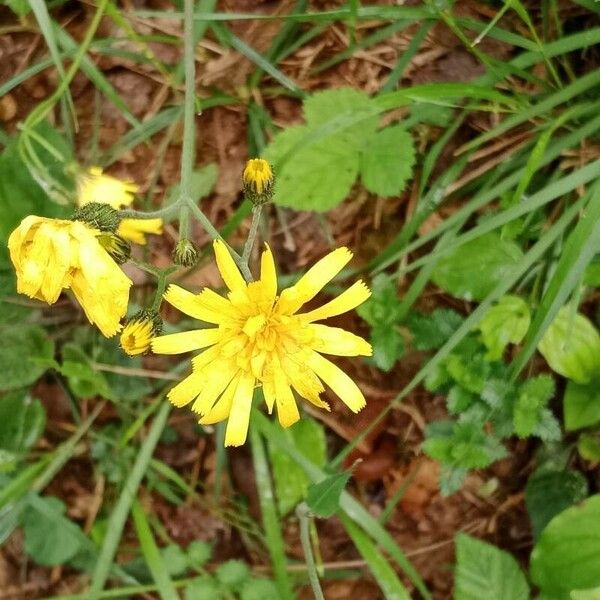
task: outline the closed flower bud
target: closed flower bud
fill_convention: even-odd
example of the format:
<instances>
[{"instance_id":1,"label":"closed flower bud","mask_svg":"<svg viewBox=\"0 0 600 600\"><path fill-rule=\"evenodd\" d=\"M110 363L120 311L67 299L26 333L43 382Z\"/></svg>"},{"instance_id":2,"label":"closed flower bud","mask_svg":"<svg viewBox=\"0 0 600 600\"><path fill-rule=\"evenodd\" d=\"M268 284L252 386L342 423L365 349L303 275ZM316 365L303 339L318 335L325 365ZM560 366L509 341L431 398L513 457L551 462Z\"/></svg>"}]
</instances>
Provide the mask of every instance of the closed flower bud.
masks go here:
<instances>
[{"instance_id":1,"label":"closed flower bud","mask_svg":"<svg viewBox=\"0 0 600 600\"><path fill-rule=\"evenodd\" d=\"M71 220L83 222L91 227L102 231L115 233L121 220L118 211L107 204L93 202L84 205L75 210Z\"/></svg>"},{"instance_id":2,"label":"closed flower bud","mask_svg":"<svg viewBox=\"0 0 600 600\"><path fill-rule=\"evenodd\" d=\"M269 163L263 159L256 158L248 161L244 170L242 178L243 182L243 189L245 196L255 205L261 205L272 200L274 179L273 171Z\"/></svg>"},{"instance_id":3,"label":"closed flower bud","mask_svg":"<svg viewBox=\"0 0 600 600\"><path fill-rule=\"evenodd\" d=\"M177 265L190 268L195 265L199 257L199 252L194 243L188 239L183 238L178 242L173 252L173 262Z\"/></svg>"},{"instance_id":4,"label":"closed flower bud","mask_svg":"<svg viewBox=\"0 0 600 600\"><path fill-rule=\"evenodd\" d=\"M131 253L131 248L129 243L119 235L109 232L102 232L97 238L100 244L117 264L122 264L129 260Z\"/></svg>"},{"instance_id":5,"label":"closed flower bud","mask_svg":"<svg viewBox=\"0 0 600 600\"><path fill-rule=\"evenodd\" d=\"M156 311L149 309L142 309L126 321L120 336L120 345L124 352L131 356L144 354L149 351L152 339L161 333L163 323L161 318Z\"/></svg>"}]
</instances>

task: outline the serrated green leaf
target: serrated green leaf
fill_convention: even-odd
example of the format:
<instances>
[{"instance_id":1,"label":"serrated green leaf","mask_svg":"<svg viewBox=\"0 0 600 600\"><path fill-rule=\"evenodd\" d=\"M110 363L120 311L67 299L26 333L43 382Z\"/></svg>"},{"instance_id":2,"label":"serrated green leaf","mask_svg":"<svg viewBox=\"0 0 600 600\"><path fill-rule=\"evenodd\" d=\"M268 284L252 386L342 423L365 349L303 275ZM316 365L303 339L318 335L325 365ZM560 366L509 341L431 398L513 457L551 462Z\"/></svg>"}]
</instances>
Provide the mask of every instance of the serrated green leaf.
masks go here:
<instances>
[{"instance_id":1,"label":"serrated green leaf","mask_svg":"<svg viewBox=\"0 0 600 600\"><path fill-rule=\"evenodd\" d=\"M230 591L236 591L240 589L248 579L250 576L250 570L247 564L240 560L230 560L223 563L215 570L216 579Z\"/></svg>"},{"instance_id":2,"label":"serrated green leaf","mask_svg":"<svg viewBox=\"0 0 600 600\"><path fill-rule=\"evenodd\" d=\"M2 332L2 344L0 348L0 390L13 390L29 385L38 379L46 369L44 362L52 359L54 352L54 345L43 328L32 325L7 328Z\"/></svg>"},{"instance_id":3,"label":"serrated green leaf","mask_svg":"<svg viewBox=\"0 0 600 600\"><path fill-rule=\"evenodd\" d=\"M21 391L16 391L0 397L0 449L19 455L25 452L35 444L42 433L45 425L45 411L40 401Z\"/></svg>"},{"instance_id":4,"label":"serrated green leaf","mask_svg":"<svg viewBox=\"0 0 600 600\"><path fill-rule=\"evenodd\" d=\"M527 437L534 433L536 426L539 422L541 417L541 412L553 395L555 388L554 381L549 375L543 375L526 380L520 388L514 407L513 415L515 432L520 437Z\"/></svg>"},{"instance_id":5,"label":"serrated green leaf","mask_svg":"<svg viewBox=\"0 0 600 600\"><path fill-rule=\"evenodd\" d=\"M448 411L452 414L457 414L461 413L470 407L476 400L476 396L461 386L459 385L455 385L450 390L447 397L447 405Z\"/></svg>"},{"instance_id":6,"label":"serrated green leaf","mask_svg":"<svg viewBox=\"0 0 600 600\"><path fill-rule=\"evenodd\" d=\"M243 585L240 595L240 600L280 600L280 595L274 582L263 578L252 578Z\"/></svg>"},{"instance_id":7,"label":"serrated green leaf","mask_svg":"<svg viewBox=\"0 0 600 600\"><path fill-rule=\"evenodd\" d=\"M566 471L538 471L530 476L525 487L525 500L535 539L538 539L546 525L558 514L570 506L586 498L588 491L588 485L586 479L578 471Z\"/></svg>"},{"instance_id":8,"label":"serrated green leaf","mask_svg":"<svg viewBox=\"0 0 600 600\"><path fill-rule=\"evenodd\" d=\"M378 368L386 372L391 370L399 359L404 355L405 350L404 341L401 335L395 328L378 324L372 328L370 340L373 348L373 361Z\"/></svg>"},{"instance_id":9,"label":"serrated green leaf","mask_svg":"<svg viewBox=\"0 0 600 600\"><path fill-rule=\"evenodd\" d=\"M213 577L209 575L205 575L195 579L186 586L184 594L185 600L220 600L225 597L225 592L220 587Z\"/></svg>"},{"instance_id":10,"label":"serrated green leaf","mask_svg":"<svg viewBox=\"0 0 600 600\"><path fill-rule=\"evenodd\" d=\"M36 497L30 499L30 503L23 513L22 518L22 523L25 539L25 548L29 556L38 564L49 566L64 564L76 554L80 548L81 533L78 527L64 516L66 505L56 497Z\"/></svg>"},{"instance_id":11,"label":"serrated green leaf","mask_svg":"<svg viewBox=\"0 0 600 600\"><path fill-rule=\"evenodd\" d=\"M408 315L406 323L410 330L413 337L412 343L415 349L420 350L431 350L441 347L453 334L460 326L464 320L464 317L455 311L450 309L436 309L428 315L415 311L412 312Z\"/></svg>"},{"instance_id":12,"label":"serrated green leaf","mask_svg":"<svg viewBox=\"0 0 600 600\"><path fill-rule=\"evenodd\" d=\"M183 574L187 570L189 561L187 555L179 545L175 544L170 544L160 549L160 556L164 564L169 575L175 577Z\"/></svg>"},{"instance_id":13,"label":"serrated green leaf","mask_svg":"<svg viewBox=\"0 0 600 600\"><path fill-rule=\"evenodd\" d=\"M399 301L396 286L392 278L385 274L379 274L372 280L371 290L372 292L371 297L357 308L358 314L373 327L379 325L393 325L397 323L399 315L398 311Z\"/></svg>"},{"instance_id":14,"label":"serrated green leaf","mask_svg":"<svg viewBox=\"0 0 600 600\"><path fill-rule=\"evenodd\" d=\"M498 303L489 310L479 324L482 335L482 340L488 349L487 358L491 360L500 360L508 343L517 344L521 342L526 334L531 321L531 317L528 305L522 298L511 295L506 295L499 299Z\"/></svg>"},{"instance_id":15,"label":"serrated green leaf","mask_svg":"<svg viewBox=\"0 0 600 600\"><path fill-rule=\"evenodd\" d=\"M212 546L206 542L199 540L194 540L189 545L186 550L189 562L193 567L197 568L202 566L209 561L212 555Z\"/></svg>"},{"instance_id":16,"label":"serrated green leaf","mask_svg":"<svg viewBox=\"0 0 600 600\"><path fill-rule=\"evenodd\" d=\"M321 517L328 518L335 514L339 507L340 497L351 476L351 471L345 471L345 472L332 475L320 482L309 486L306 499L307 504L312 512Z\"/></svg>"},{"instance_id":17,"label":"serrated green leaf","mask_svg":"<svg viewBox=\"0 0 600 600\"><path fill-rule=\"evenodd\" d=\"M514 558L509 554L490 544L461 533L456 536L456 562L454 600L521 600L530 600L529 587L526 579Z\"/></svg>"},{"instance_id":18,"label":"serrated green leaf","mask_svg":"<svg viewBox=\"0 0 600 600\"><path fill-rule=\"evenodd\" d=\"M432 272L432 281L438 286L456 297L471 301L475 300L482 301L508 275L523 256L521 249L513 242L501 239L497 233L489 232L458 247L441 258Z\"/></svg>"},{"instance_id":19,"label":"serrated green leaf","mask_svg":"<svg viewBox=\"0 0 600 600\"><path fill-rule=\"evenodd\" d=\"M300 210L313 210L319 212L324 212L336 206L346 198L357 176L359 165L358 154L353 148L343 132L326 138L296 152L276 175L273 200L278 204ZM306 126L297 126L286 129L276 136L265 152L265 158L276 163L312 131Z\"/></svg>"},{"instance_id":20,"label":"serrated green leaf","mask_svg":"<svg viewBox=\"0 0 600 600\"><path fill-rule=\"evenodd\" d=\"M579 505L568 508L553 518L543 531L531 555L531 579L547 593L567 593L573 590L584 590L600 586L600 515L600 494L596 494L584 501Z\"/></svg>"},{"instance_id":21,"label":"serrated green leaf","mask_svg":"<svg viewBox=\"0 0 600 600\"><path fill-rule=\"evenodd\" d=\"M383 197L399 195L404 189L407 181L411 178L415 161L415 151L412 136L400 125L393 125L385 128L375 133L369 138L365 147L360 156L360 173L363 184L369 191Z\"/></svg>"},{"instance_id":22,"label":"serrated green leaf","mask_svg":"<svg viewBox=\"0 0 600 600\"><path fill-rule=\"evenodd\" d=\"M589 383L594 377L600 375L600 335L592 322L583 315L575 312L568 306L564 306L559 311L556 317L544 334L538 345L538 349L552 369L559 374L572 380L579 384Z\"/></svg>"},{"instance_id":23,"label":"serrated green leaf","mask_svg":"<svg viewBox=\"0 0 600 600\"><path fill-rule=\"evenodd\" d=\"M269 444L269 454L273 473L278 504L280 515L284 516L294 508L305 496L310 482L303 470L288 456L279 452ZM314 419L302 419L292 426L286 429L284 433L290 438L300 452L313 463L321 467L326 463L326 446L325 433L322 425Z\"/></svg>"},{"instance_id":24,"label":"serrated green leaf","mask_svg":"<svg viewBox=\"0 0 600 600\"><path fill-rule=\"evenodd\" d=\"M589 383L584 385L576 383L572 381L567 382L563 399L563 410L565 427L568 431L572 431L582 428L597 425L600 421L600 379L596 379Z\"/></svg>"}]
</instances>

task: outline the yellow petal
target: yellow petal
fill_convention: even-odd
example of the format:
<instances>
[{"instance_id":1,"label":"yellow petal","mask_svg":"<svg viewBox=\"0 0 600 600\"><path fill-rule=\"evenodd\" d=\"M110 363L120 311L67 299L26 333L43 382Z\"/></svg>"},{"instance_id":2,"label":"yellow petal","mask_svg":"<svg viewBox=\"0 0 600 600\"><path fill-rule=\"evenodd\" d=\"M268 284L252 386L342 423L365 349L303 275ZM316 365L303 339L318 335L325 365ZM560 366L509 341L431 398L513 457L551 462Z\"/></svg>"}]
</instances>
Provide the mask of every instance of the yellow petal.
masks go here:
<instances>
[{"instance_id":1,"label":"yellow petal","mask_svg":"<svg viewBox=\"0 0 600 600\"><path fill-rule=\"evenodd\" d=\"M244 444L246 440L252 403L253 394L255 379L251 374L244 373L240 378L234 394L226 430L225 439L225 446L239 446Z\"/></svg>"},{"instance_id":2,"label":"yellow petal","mask_svg":"<svg viewBox=\"0 0 600 600\"><path fill-rule=\"evenodd\" d=\"M232 291L241 290L245 290L246 286L246 283L232 257L224 242L220 240L215 240L213 244L217 265L223 280L227 287Z\"/></svg>"},{"instance_id":3,"label":"yellow petal","mask_svg":"<svg viewBox=\"0 0 600 600\"><path fill-rule=\"evenodd\" d=\"M263 393L266 405L267 405L268 413L272 414L275 402L275 392L274 383L271 381L263 381L262 388L263 386Z\"/></svg>"},{"instance_id":4,"label":"yellow petal","mask_svg":"<svg viewBox=\"0 0 600 600\"><path fill-rule=\"evenodd\" d=\"M192 406L192 410L201 415L207 414L212 408L218 398L224 391L237 371L235 364L222 360L214 362L211 366L211 370L207 372L207 378L200 394Z\"/></svg>"},{"instance_id":5,"label":"yellow petal","mask_svg":"<svg viewBox=\"0 0 600 600\"><path fill-rule=\"evenodd\" d=\"M222 333L218 328L210 328L183 332L156 337L151 342L153 352L157 354L178 354L211 346L220 340Z\"/></svg>"},{"instance_id":6,"label":"yellow petal","mask_svg":"<svg viewBox=\"0 0 600 600\"><path fill-rule=\"evenodd\" d=\"M366 402L364 396L361 391L351 378L334 364L317 353L313 351L308 356L307 364L340 398L353 412L358 412L365 406Z\"/></svg>"},{"instance_id":7,"label":"yellow petal","mask_svg":"<svg viewBox=\"0 0 600 600\"><path fill-rule=\"evenodd\" d=\"M219 323L223 320L221 315L213 309L202 300L202 294L194 294L176 285L171 284L163 296L166 301L182 312L194 318L215 324Z\"/></svg>"},{"instance_id":8,"label":"yellow petal","mask_svg":"<svg viewBox=\"0 0 600 600\"><path fill-rule=\"evenodd\" d=\"M134 199L134 194L138 191L138 187L135 183L118 179L109 175L103 174L102 168L96 167L90 167L85 174L81 175L78 180L78 189L77 202L80 207L91 202L95 202L107 204L117 209L130 205Z\"/></svg>"},{"instance_id":9,"label":"yellow petal","mask_svg":"<svg viewBox=\"0 0 600 600\"><path fill-rule=\"evenodd\" d=\"M275 399L277 408L278 420L283 427L288 427L298 421L300 417L295 399L285 374L281 369L276 369L274 373Z\"/></svg>"},{"instance_id":10,"label":"yellow petal","mask_svg":"<svg viewBox=\"0 0 600 600\"><path fill-rule=\"evenodd\" d=\"M310 324L307 328L313 335L309 345L310 347L318 352L340 356L372 356L372 346L361 337L354 334L343 329L319 324Z\"/></svg>"},{"instance_id":11,"label":"yellow petal","mask_svg":"<svg viewBox=\"0 0 600 600\"><path fill-rule=\"evenodd\" d=\"M304 274L298 282L293 286L282 291L279 302L279 307L282 312L286 314L293 314L305 303L312 299L325 285L335 277L352 258L352 253L346 247L341 247L331 252L320 260Z\"/></svg>"},{"instance_id":12,"label":"yellow petal","mask_svg":"<svg viewBox=\"0 0 600 600\"><path fill-rule=\"evenodd\" d=\"M226 419L230 412L233 398L241 376L241 372L238 373L229 383L227 387L210 411L206 415L199 419L199 423L205 425L214 424L222 421Z\"/></svg>"},{"instance_id":13,"label":"yellow petal","mask_svg":"<svg viewBox=\"0 0 600 600\"><path fill-rule=\"evenodd\" d=\"M298 315L308 322L316 321L326 319L344 313L353 309L360 305L370 297L371 292L361 279L338 296L320 307L304 314Z\"/></svg>"},{"instance_id":14,"label":"yellow petal","mask_svg":"<svg viewBox=\"0 0 600 600\"><path fill-rule=\"evenodd\" d=\"M177 407L182 407L186 405L201 393L206 378L204 374L194 372L171 389L167 395L167 397L171 403Z\"/></svg>"},{"instance_id":15,"label":"yellow petal","mask_svg":"<svg viewBox=\"0 0 600 600\"><path fill-rule=\"evenodd\" d=\"M142 245L146 245L146 234L155 234L160 235L162 231L163 222L161 218L155 219L122 219L117 230L117 234L129 241Z\"/></svg>"},{"instance_id":16,"label":"yellow petal","mask_svg":"<svg viewBox=\"0 0 600 600\"><path fill-rule=\"evenodd\" d=\"M277 293L277 277L275 264L272 252L268 244L265 244L265 249L261 256L261 272L260 279L265 297L270 300L274 300Z\"/></svg>"},{"instance_id":17,"label":"yellow petal","mask_svg":"<svg viewBox=\"0 0 600 600\"><path fill-rule=\"evenodd\" d=\"M221 355L221 344L219 344L208 348L197 355L192 359L192 366L194 371L200 372L208 366Z\"/></svg>"},{"instance_id":18,"label":"yellow petal","mask_svg":"<svg viewBox=\"0 0 600 600\"><path fill-rule=\"evenodd\" d=\"M326 410L330 410L329 405L320 398L320 394L324 391L324 387L314 372L305 365L297 362L291 357L286 357L283 362L284 371L292 386L299 395L313 404L318 407Z\"/></svg>"}]
</instances>

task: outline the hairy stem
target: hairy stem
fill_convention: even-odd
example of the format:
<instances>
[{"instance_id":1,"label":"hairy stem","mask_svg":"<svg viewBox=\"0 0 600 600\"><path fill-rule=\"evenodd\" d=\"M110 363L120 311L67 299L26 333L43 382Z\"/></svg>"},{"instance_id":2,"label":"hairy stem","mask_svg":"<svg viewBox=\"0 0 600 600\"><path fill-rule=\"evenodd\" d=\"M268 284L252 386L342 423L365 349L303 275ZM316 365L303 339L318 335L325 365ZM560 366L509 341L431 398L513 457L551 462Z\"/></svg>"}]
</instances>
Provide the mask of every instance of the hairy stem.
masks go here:
<instances>
[{"instance_id":1,"label":"hairy stem","mask_svg":"<svg viewBox=\"0 0 600 600\"><path fill-rule=\"evenodd\" d=\"M300 528L300 539L304 554L309 580L311 586L316 600L325 600L320 584L310 538L310 511L306 502L301 502L296 509L296 514L299 520Z\"/></svg>"}]
</instances>

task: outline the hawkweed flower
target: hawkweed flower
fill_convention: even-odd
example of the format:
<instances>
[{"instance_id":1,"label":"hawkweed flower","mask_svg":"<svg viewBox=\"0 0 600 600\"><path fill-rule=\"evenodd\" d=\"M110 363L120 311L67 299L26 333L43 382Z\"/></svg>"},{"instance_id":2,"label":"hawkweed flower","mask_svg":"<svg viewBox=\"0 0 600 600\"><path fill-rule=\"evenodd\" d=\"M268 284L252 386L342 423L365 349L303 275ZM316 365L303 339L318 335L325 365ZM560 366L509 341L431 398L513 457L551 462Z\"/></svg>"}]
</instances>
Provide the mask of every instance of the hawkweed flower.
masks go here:
<instances>
[{"instance_id":1,"label":"hawkweed flower","mask_svg":"<svg viewBox=\"0 0 600 600\"><path fill-rule=\"evenodd\" d=\"M144 309L139 311L126 321L120 335L120 345L123 350L131 356L143 354L149 351L152 339L161 333L163 323L161 318L155 310Z\"/></svg>"},{"instance_id":2,"label":"hawkweed flower","mask_svg":"<svg viewBox=\"0 0 600 600\"><path fill-rule=\"evenodd\" d=\"M138 190L138 186L130 181L124 181L103 173L102 169L98 167L91 167L79 175L77 181L77 205L82 207L91 203L96 203L108 205L117 210L131 205ZM127 218L121 220L116 231L121 237L131 242L142 245L146 244L146 234L162 234L163 219L131 219Z\"/></svg>"},{"instance_id":3,"label":"hawkweed flower","mask_svg":"<svg viewBox=\"0 0 600 600\"><path fill-rule=\"evenodd\" d=\"M199 251L192 241L186 238L179 240L172 254L173 261L176 265L189 268L194 266L197 262L199 257Z\"/></svg>"},{"instance_id":4,"label":"hawkweed flower","mask_svg":"<svg viewBox=\"0 0 600 600\"><path fill-rule=\"evenodd\" d=\"M58 220L35 216L27 216L11 234L8 241L10 256L16 271L18 292L51 304L55 303L63 289L71 289L90 322L96 325L106 337L112 337L120 328L120 320L126 314L129 290L132 283L97 240L102 232L81 221Z\"/></svg>"},{"instance_id":5,"label":"hawkweed flower","mask_svg":"<svg viewBox=\"0 0 600 600\"><path fill-rule=\"evenodd\" d=\"M257 158L248 160L242 176L244 194L248 198L256 205L260 205L272 200L274 177L270 164L266 160Z\"/></svg>"},{"instance_id":6,"label":"hawkweed flower","mask_svg":"<svg viewBox=\"0 0 600 600\"><path fill-rule=\"evenodd\" d=\"M228 419L224 444L230 446L241 446L246 439L254 388L261 385L269 413L276 405L279 422L287 428L300 418L293 391L318 407L329 410L329 405L320 398L326 383L354 413L365 406L364 396L352 379L320 353L342 356L372 355L371 346L362 338L342 329L321 324L317 322L353 309L369 298L370 291L362 281L358 281L337 297L316 309L299 313L302 306L314 297L351 260L352 254L347 248L338 248L319 261L303 275L297 283L278 294L274 259L268 245L262 255L260 280L246 284L224 242L214 241L214 249L218 268L229 291L226 299L208 288L196 295L172 284L163 296L169 303L188 315L216 326L157 337L152 340L152 351L161 354L175 354L205 349L192 360L193 372L169 391L168 398L175 406L182 407L190 403L192 410L201 415L200 424L212 424Z\"/></svg>"}]
</instances>

